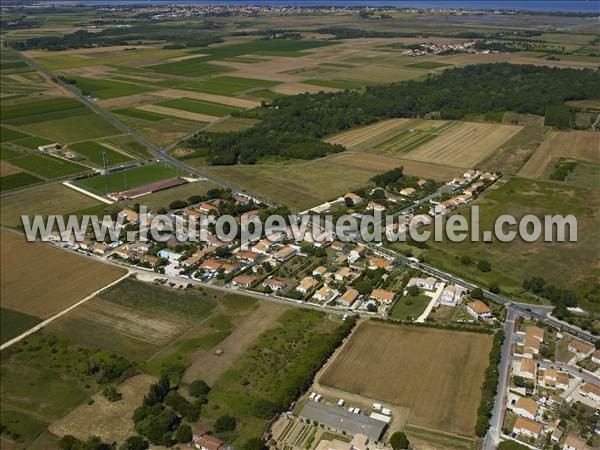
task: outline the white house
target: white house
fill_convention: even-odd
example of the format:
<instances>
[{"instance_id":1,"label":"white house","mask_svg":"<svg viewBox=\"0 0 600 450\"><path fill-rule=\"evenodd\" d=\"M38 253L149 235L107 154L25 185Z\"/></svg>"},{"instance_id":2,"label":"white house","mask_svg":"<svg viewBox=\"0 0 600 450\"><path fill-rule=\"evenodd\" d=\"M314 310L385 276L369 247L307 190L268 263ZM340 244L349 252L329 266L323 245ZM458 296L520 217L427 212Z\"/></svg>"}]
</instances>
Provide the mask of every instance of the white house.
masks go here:
<instances>
[{"instance_id":1,"label":"white house","mask_svg":"<svg viewBox=\"0 0 600 450\"><path fill-rule=\"evenodd\" d=\"M329 301L330 300L335 296L336 292L326 287L322 287L314 294L312 298L318 301L325 302Z\"/></svg>"},{"instance_id":2,"label":"white house","mask_svg":"<svg viewBox=\"0 0 600 450\"><path fill-rule=\"evenodd\" d=\"M296 291L297 291L305 295L306 294L320 283L315 279L311 277L306 277L301 280L301 281L297 287L296 286Z\"/></svg>"},{"instance_id":3,"label":"white house","mask_svg":"<svg viewBox=\"0 0 600 450\"><path fill-rule=\"evenodd\" d=\"M538 439L541 434L543 429L543 425L532 420L522 417L518 417L513 427L513 432L521 436L535 438L533 439Z\"/></svg>"},{"instance_id":4,"label":"white house","mask_svg":"<svg viewBox=\"0 0 600 450\"><path fill-rule=\"evenodd\" d=\"M535 419L538 409L538 403L530 398L524 397L520 397L513 406L512 409L514 413L520 416L531 420Z\"/></svg>"},{"instance_id":5,"label":"white house","mask_svg":"<svg viewBox=\"0 0 600 450\"><path fill-rule=\"evenodd\" d=\"M478 319L489 319L493 317L492 313L489 307L484 303L480 300L475 300L467 304L467 312L472 316Z\"/></svg>"},{"instance_id":6,"label":"white house","mask_svg":"<svg viewBox=\"0 0 600 450\"><path fill-rule=\"evenodd\" d=\"M407 286L411 286L415 285L420 288L422 289L431 290L435 289L435 284L436 286L437 281L434 277L429 277L424 279L422 278L411 278L408 283Z\"/></svg>"},{"instance_id":7,"label":"white house","mask_svg":"<svg viewBox=\"0 0 600 450\"><path fill-rule=\"evenodd\" d=\"M464 293L463 289L457 286L453 285L449 285L445 287L440 296L440 303L444 305L451 306L456 306L460 301Z\"/></svg>"}]
</instances>

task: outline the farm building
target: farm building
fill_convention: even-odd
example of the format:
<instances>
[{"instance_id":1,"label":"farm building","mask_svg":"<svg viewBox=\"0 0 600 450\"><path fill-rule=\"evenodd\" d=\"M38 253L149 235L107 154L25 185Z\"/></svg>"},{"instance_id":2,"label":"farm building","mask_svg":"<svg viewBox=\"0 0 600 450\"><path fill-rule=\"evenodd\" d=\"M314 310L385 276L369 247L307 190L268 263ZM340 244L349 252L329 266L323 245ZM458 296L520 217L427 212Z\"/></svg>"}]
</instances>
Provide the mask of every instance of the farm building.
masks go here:
<instances>
[{"instance_id":1,"label":"farm building","mask_svg":"<svg viewBox=\"0 0 600 450\"><path fill-rule=\"evenodd\" d=\"M118 199L133 199L150 193L168 189L174 187L187 183L185 180L178 178L169 179L158 181L114 194L111 194L110 197Z\"/></svg>"},{"instance_id":2,"label":"farm building","mask_svg":"<svg viewBox=\"0 0 600 450\"><path fill-rule=\"evenodd\" d=\"M343 408L314 402L308 402L300 413L300 417L314 421L338 431L345 432L352 435L363 434L373 441L379 441L386 428L387 424L381 421L359 414L352 413Z\"/></svg>"},{"instance_id":3,"label":"farm building","mask_svg":"<svg viewBox=\"0 0 600 450\"><path fill-rule=\"evenodd\" d=\"M51 153L56 151L60 149L61 145L57 143L54 143L50 144L42 145L38 146L38 150L42 153Z\"/></svg>"}]
</instances>

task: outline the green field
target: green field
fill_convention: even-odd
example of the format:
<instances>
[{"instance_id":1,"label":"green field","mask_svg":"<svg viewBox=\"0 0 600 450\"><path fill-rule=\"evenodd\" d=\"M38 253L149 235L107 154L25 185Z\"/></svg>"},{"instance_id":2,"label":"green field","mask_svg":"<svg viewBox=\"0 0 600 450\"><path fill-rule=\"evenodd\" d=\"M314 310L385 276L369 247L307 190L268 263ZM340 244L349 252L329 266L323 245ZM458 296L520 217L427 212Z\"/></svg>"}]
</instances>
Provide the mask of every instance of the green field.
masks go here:
<instances>
[{"instance_id":1,"label":"green field","mask_svg":"<svg viewBox=\"0 0 600 450\"><path fill-rule=\"evenodd\" d=\"M420 62L406 65L405 67L430 70L431 69L435 69L443 67L447 67L451 64L447 64L433 61L422 61L424 62Z\"/></svg>"},{"instance_id":2,"label":"green field","mask_svg":"<svg viewBox=\"0 0 600 450\"><path fill-rule=\"evenodd\" d=\"M0 177L0 191L4 191L13 189L37 183L43 181L43 180L30 174L23 172L19 173L15 173L7 175Z\"/></svg>"},{"instance_id":3,"label":"green field","mask_svg":"<svg viewBox=\"0 0 600 450\"><path fill-rule=\"evenodd\" d=\"M191 89L211 93L223 95L229 95L234 96L242 93L250 89L266 89L279 84L278 82L265 80L227 76L222 76L191 84L186 86L186 89Z\"/></svg>"},{"instance_id":4,"label":"green field","mask_svg":"<svg viewBox=\"0 0 600 450\"><path fill-rule=\"evenodd\" d=\"M113 135L121 134L120 131L100 116L87 110L78 110L66 117L58 118L51 120L27 124L24 124L20 127L25 131L40 135L53 141L62 143L77 142L91 139L95 139Z\"/></svg>"},{"instance_id":5,"label":"green field","mask_svg":"<svg viewBox=\"0 0 600 450\"><path fill-rule=\"evenodd\" d=\"M599 190L600 188L600 165L584 161L577 161L575 168L571 173L567 175L565 182L572 185Z\"/></svg>"},{"instance_id":6,"label":"green field","mask_svg":"<svg viewBox=\"0 0 600 450\"><path fill-rule=\"evenodd\" d=\"M3 104L0 113L0 119L6 123L18 125L22 125L34 122L39 122L56 118L63 118L81 112L85 107L79 102L73 99L67 98L49 98L51 99L38 100L24 103L8 104Z\"/></svg>"},{"instance_id":7,"label":"green field","mask_svg":"<svg viewBox=\"0 0 600 450\"><path fill-rule=\"evenodd\" d=\"M228 115L238 110L237 108L227 106L215 103L189 99L187 98L180 99L173 99L157 103L157 105L161 106L185 111L195 113L221 117L222 116Z\"/></svg>"},{"instance_id":8,"label":"green field","mask_svg":"<svg viewBox=\"0 0 600 450\"><path fill-rule=\"evenodd\" d=\"M167 119L169 116L149 111L146 111L134 108L125 108L121 109L112 111L112 113L123 115L136 118L141 119L152 122L155 122Z\"/></svg>"},{"instance_id":9,"label":"green field","mask_svg":"<svg viewBox=\"0 0 600 450\"><path fill-rule=\"evenodd\" d=\"M0 159L3 160L10 160L16 158L17 158L23 155L23 153L13 149L5 147L0 147Z\"/></svg>"},{"instance_id":10,"label":"green field","mask_svg":"<svg viewBox=\"0 0 600 450\"><path fill-rule=\"evenodd\" d=\"M27 135L18 131L2 126L0 128L0 142L12 141L20 139L27 137Z\"/></svg>"},{"instance_id":11,"label":"green field","mask_svg":"<svg viewBox=\"0 0 600 450\"><path fill-rule=\"evenodd\" d=\"M0 342L3 343L17 336L27 330L30 329L41 321L40 318L5 308L1 308L0 311Z\"/></svg>"},{"instance_id":12,"label":"green field","mask_svg":"<svg viewBox=\"0 0 600 450\"><path fill-rule=\"evenodd\" d=\"M42 177L50 179L59 178L90 170L89 168L73 162L61 159L55 157L38 154L33 154L10 160L12 164Z\"/></svg>"},{"instance_id":13,"label":"green field","mask_svg":"<svg viewBox=\"0 0 600 450\"><path fill-rule=\"evenodd\" d=\"M205 58L201 57L178 61L148 66L144 67L147 69L155 72L173 75L186 76L192 77L209 75L228 71L228 69L224 67L211 64L204 62Z\"/></svg>"},{"instance_id":14,"label":"green field","mask_svg":"<svg viewBox=\"0 0 600 450\"><path fill-rule=\"evenodd\" d=\"M89 141L70 145L69 149L85 157L89 161L97 165L102 166L103 164L103 152L106 156L106 158L109 165L113 165L122 163L133 160L132 158L124 154L109 148L94 141Z\"/></svg>"},{"instance_id":15,"label":"green field","mask_svg":"<svg viewBox=\"0 0 600 450\"><path fill-rule=\"evenodd\" d=\"M403 296L398 299L391 312L391 317L400 320L413 320L419 317L419 316L425 309L431 300L431 297L424 295L419 295L417 296Z\"/></svg>"},{"instance_id":16,"label":"green field","mask_svg":"<svg viewBox=\"0 0 600 450\"><path fill-rule=\"evenodd\" d=\"M282 56L293 57L306 55L303 51L336 44L335 42L311 40L286 40L260 39L255 41L200 49L196 52L209 55L203 58L209 60L216 60L227 59L239 56L246 55L255 54L271 56Z\"/></svg>"},{"instance_id":17,"label":"green field","mask_svg":"<svg viewBox=\"0 0 600 450\"><path fill-rule=\"evenodd\" d=\"M47 139L35 136L31 136L14 142L14 143L26 148L34 150L37 150L39 146L46 145L54 143Z\"/></svg>"},{"instance_id":18,"label":"green field","mask_svg":"<svg viewBox=\"0 0 600 450\"><path fill-rule=\"evenodd\" d=\"M258 90L260 91L255 91L251 93L252 96L269 100L276 100L280 98L286 97L286 95L284 94L278 93L268 90Z\"/></svg>"},{"instance_id":19,"label":"green field","mask_svg":"<svg viewBox=\"0 0 600 450\"><path fill-rule=\"evenodd\" d=\"M178 173L177 169L168 166L157 164L149 164L109 174L109 188L111 192L118 192L123 191L165 179L176 177ZM83 188L99 194L105 194L105 177L99 175L76 181L78 182L74 183Z\"/></svg>"},{"instance_id":20,"label":"green field","mask_svg":"<svg viewBox=\"0 0 600 450\"><path fill-rule=\"evenodd\" d=\"M108 99L137 94L152 91L157 89L146 85L128 83L105 79L94 79L82 77L72 77L76 82L75 86L85 95L89 95L101 99Z\"/></svg>"},{"instance_id":21,"label":"green field","mask_svg":"<svg viewBox=\"0 0 600 450\"><path fill-rule=\"evenodd\" d=\"M346 81L334 80L313 79L309 80L303 81L303 83L308 84L338 89L342 89L346 90L357 89L361 87L361 84Z\"/></svg>"}]
</instances>

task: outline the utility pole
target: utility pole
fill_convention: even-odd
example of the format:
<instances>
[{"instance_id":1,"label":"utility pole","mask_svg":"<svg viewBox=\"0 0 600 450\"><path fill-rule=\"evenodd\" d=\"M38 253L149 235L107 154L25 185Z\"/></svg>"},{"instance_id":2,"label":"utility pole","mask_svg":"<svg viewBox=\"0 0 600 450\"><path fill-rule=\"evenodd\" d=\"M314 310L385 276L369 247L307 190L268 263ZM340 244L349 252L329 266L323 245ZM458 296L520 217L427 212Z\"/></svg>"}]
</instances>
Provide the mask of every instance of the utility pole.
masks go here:
<instances>
[{"instance_id":1,"label":"utility pole","mask_svg":"<svg viewBox=\"0 0 600 450\"><path fill-rule=\"evenodd\" d=\"M105 192L106 196L110 191L109 190L109 179L108 162L106 156L106 152L103 151L102 154L105 176Z\"/></svg>"}]
</instances>

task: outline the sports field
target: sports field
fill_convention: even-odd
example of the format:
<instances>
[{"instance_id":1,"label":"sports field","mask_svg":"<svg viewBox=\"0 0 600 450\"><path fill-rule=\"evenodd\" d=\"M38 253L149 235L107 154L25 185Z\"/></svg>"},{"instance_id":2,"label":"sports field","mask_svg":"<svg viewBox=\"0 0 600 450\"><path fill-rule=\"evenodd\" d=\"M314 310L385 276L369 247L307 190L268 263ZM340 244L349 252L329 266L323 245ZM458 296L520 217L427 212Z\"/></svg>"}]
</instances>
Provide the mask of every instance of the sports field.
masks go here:
<instances>
[{"instance_id":1,"label":"sports field","mask_svg":"<svg viewBox=\"0 0 600 450\"><path fill-rule=\"evenodd\" d=\"M13 232L2 230L1 235L1 256L3 269L1 275L1 307L43 318L53 315L125 274L124 270L96 262L90 259L68 253L44 244L26 242L23 236Z\"/></svg>"},{"instance_id":2,"label":"sports field","mask_svg":"<svg viewBox=\"0 0 600 450\"><path fill-rule=\"evenodd\" d=\"M469 436L473 436L477 410L480 399L480 391L492 343L492 335L417 327L399 326L376 322L363 322L355 330L352 335L326 369L319 380L321 384L364 396L374 400L383 400L411 409L409 424Z\"/></svg>"},{"instance_id":3,"label":"sports field","mask_svg":"<svg viewBox=\"0 0 600 450\"><path fill-rule=\"evenodd\" d=\"M464 168L476 167L479 162L486 158L505 142L521 130L521 126L479 123L462 123L457 126L406 154L406 158L417 161L430 162Z\"/></svg>"}]
</instances>

